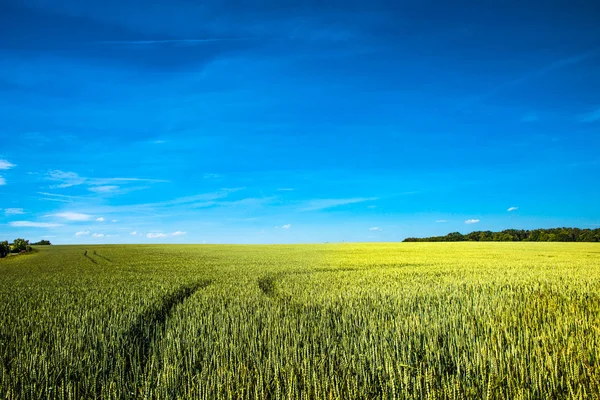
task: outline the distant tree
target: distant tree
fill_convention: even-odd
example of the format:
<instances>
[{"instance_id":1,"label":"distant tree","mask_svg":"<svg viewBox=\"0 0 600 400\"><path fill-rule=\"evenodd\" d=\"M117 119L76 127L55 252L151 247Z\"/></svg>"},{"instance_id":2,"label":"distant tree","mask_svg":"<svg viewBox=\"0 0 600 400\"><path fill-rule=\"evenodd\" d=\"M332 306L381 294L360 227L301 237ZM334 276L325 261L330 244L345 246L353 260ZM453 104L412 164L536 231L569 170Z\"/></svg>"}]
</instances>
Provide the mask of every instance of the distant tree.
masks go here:
<instances>
[{"instance_id":1,"label":"distant tree","mask_svg":"<svg viewBox=\"0 0 600 400\"><path fill-rule=\"evenodd\" d=\"M453 233L449 233L446 237L446 240L444 241L464 241L465 239L465 238L461 233L457 232L451 232Z\"/></svg>"},{"instance_id":2,"label":"distant tree","mask_svg":"<svg viewBox=\"0 0 600 400\"><path fill-rule=\"evenodd\" d=\"M576 242L600 242L600 227L593 230L589 229L571 228L564 227L560 228L525 230L508 229L500 232L484 231L474 231L468 234L464 235L458 232L454 232L450 233L445 236L437 236L425 238L408 238L404 240L407 242L430 242L469 241L525 241Z\"/></svg>"},{"instance_id":3,"label":"distant tree","mask_svg":"<svg viewBox=\"0 0 600 400\"><path fill-rule=\"evenodd\" d=\"M0 258L6 257L9 253L11 249L9 244L8 241L2 241L4 242L0 242Z\"/></svg>"},{"instance_id":4,"label":"distant tree","mask_svg":"<svg viewBox=\"0 0 600 400\"><path fill-rule=\"evenodd\" d=\"M12 251L13 253L17 253L22 251L26 251L28 246L29 246L29 241L24 239L18 238L13 241L12 247Z\"/></svg>"},{"instance_id":5,"label":"distant tree","mask_svg":"<svg viewBox=\"0 0 600 400\"><path fill-rule=\"evenodd\" d=\"M41 240L38 242L33 243L30 245L51 245L51 242L47 240Z\"/></svg>"},{"instance_id":6,"label":"distant tree","mask_svg":"<svg viewBox=\"0 0 600 400\"><path fill-rule=\"evenodd\" d=\"M473 231L467 235L466 236L469 241L479 241L480 239L481 232L477 231Z\"/></svg>"}]
</instances>

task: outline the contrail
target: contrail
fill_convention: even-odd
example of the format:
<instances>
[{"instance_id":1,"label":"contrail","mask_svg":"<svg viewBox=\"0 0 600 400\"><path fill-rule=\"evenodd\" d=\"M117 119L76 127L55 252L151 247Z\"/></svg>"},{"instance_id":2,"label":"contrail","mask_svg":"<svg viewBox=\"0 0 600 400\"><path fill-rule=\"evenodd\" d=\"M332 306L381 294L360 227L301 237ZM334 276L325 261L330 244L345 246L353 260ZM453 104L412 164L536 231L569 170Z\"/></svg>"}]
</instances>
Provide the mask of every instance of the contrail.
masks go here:
<instances>
[{"instance_id":1,"label":"contrail","mask_svg":"<svg viewBox=\"0 0 600 400\"><path fill-rule=\"evenodd\" d=\"M529 72L512 80L506 81L498 85L485 93L471 97L464 105L490 97L507 88L519 85L529 80L546 74L552 71L560 69L570 65L574 65L593 57L600 55L600 47L593 48L594 49L555 61L541 68Z\"/></svg>"},{"instance_id":2,"label":"contrail","mask_svg":"<svg viewBox=\"0 0 600 400\"><path fill-rule=\"evenodd\" d=\"M151 44L158 44L181 43L190 43L192 44L209 42L230 41L240 41L247 40L250 38L245 38L213 38L191 39L172 39L150 40L127 40L105 41L101 41L96 43L103 44L140 44L144 45Z\"/></svg>"}]
</instances>

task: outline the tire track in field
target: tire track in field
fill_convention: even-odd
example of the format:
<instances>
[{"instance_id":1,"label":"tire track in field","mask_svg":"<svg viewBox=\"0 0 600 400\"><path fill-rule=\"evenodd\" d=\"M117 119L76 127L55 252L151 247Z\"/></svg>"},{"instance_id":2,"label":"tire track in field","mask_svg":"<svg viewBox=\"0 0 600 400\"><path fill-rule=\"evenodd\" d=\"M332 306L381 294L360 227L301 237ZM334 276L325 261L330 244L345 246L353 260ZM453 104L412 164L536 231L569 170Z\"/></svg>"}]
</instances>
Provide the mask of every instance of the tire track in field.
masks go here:
<instances>
[{"instance_id":1,"label":"tire track in field","mask_svg":"<svg viewBox=\"0 0 600 400\"><path fill-rule=\"evenodd\" d=\"M138 316L133 324L123 335L116 353L116 358L125 359L124 369L125 377L123 392L128 393L135 391L138 382L145 374L154 344L164 333L166 322L175 309L179 305L199 290L205 288L211 284L213 280L202 280L192 284L184 285L162 298L159 304ZM115 371L113 366L108 375Z\"/></svg>"},{"instance_id":2,"label":"tire track in field","mask_svg":"<svg viewBox=\"0 0 600 400\"><path fill-rule=\"evenodd\" d=\"M111 263L112 263L114 262L110 259L100 254L98 254L94 249L93 254L96 256L102 259Z\"/></svg>"},{"instance_id":3,"label":"tire track in field","mask_svg":"<svg viewBox=\"0 0 600 400\"><path fill-rule=\"evenodd\" d=\"M97 261L90 256L88 255L88 251L86 250L83 254L85 258L86 258L90 261L95 264L98 264Z\"/></svg>"}]
</instances>

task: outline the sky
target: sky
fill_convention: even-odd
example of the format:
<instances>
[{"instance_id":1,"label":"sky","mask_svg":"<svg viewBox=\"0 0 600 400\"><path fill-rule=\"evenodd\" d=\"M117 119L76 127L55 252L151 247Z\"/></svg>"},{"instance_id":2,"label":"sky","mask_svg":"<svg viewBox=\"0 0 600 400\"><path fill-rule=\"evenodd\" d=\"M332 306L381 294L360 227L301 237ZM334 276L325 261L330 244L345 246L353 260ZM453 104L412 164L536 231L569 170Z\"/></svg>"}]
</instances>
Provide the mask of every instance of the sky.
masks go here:
<instances>
[{"instance_id":1,"label":"sky","mask_svg":"<svg viewBox=\"0 0 600 400\"><path fill-rule=\"evenodd\" d=\"M224 1L154 0L148 1L0 0L0 239L47 239L56 244L87 243L310 243L352 241L396 241L412 236L441 235L455 231L547 228L561 226L600 228L600 2L444 1Z\"/></svg>"}]
</instances>

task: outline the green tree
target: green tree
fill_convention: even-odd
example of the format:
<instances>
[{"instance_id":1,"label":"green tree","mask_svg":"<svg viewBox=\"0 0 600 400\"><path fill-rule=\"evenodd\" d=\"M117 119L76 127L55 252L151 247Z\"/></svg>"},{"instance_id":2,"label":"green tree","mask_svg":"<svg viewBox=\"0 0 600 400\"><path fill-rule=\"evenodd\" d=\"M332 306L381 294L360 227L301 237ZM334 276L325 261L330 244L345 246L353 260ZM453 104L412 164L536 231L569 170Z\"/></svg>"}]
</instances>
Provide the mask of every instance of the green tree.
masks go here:
<instances>
[{"instance_id":1,"label":"green tree","mask_svg":"<svg viewBox=\"0 0 600 400\"><path fill-rule=\"evenodd\" d=\"M12 247L12 251L15 252L25 251L29 245L29 241L21 238L18 238L13 241Z\"/></svg>"},{"instance_id":2,"label":"green tree","mask_svg":"<svg viewBox=\"0 0 600 400\"><path fill-rule=\"evenodd\" d=\"M10 247L8 241L2 241L4 242L0 242L0 258L6 257L9 253L10 251Z\"/></svg>"}]
</instances>

